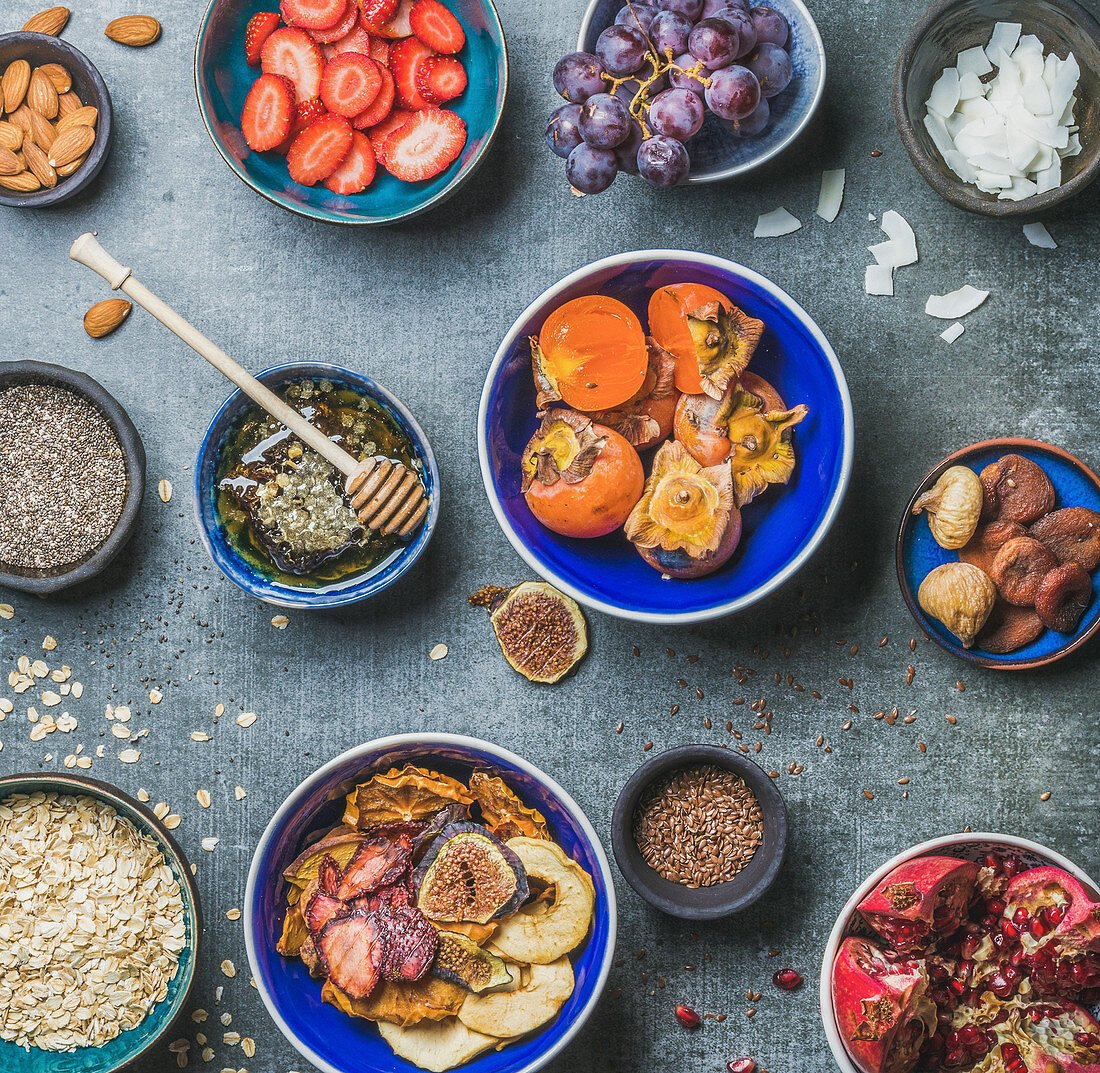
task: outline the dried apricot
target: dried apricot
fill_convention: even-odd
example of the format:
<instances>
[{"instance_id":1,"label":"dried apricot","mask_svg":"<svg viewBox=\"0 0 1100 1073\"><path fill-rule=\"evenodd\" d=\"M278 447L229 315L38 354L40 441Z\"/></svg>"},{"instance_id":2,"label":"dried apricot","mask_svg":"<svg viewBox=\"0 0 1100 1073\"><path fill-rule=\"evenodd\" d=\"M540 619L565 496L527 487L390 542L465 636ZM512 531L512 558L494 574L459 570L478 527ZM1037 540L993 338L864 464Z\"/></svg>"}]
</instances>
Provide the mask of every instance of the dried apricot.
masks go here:
<instances>
[{"instance_id":1,"label":"dried apricot","mask_svg":"<svg viewBox=\"0 0 1100 1073\"><path fill-rule=\"evenodd\" d=\"M1073 633L1092 600L1093 592L1091 579L1087 571L1076 562L1069 562L1051 569L1040 582L1035 598L1035 608L1043 623L1051 629L1064 634Z\"/></svg>"},{"instance_id":2,"label":"dried apricot","mask_svg":"<svg viewBox=\"0 0 1100 1073\"><path fill-rule=\"evenodd\" d=\"M1070 507L1053 511L1036 521L1029 531L1029 535L1043 542L1061 562L1075 562L1090 574L1100 566L1100 513L1087 508Z\"/></svg>"},{"instance_id":3,"label":"dried apricot","mask_svg":"<svg viewBox=\"0 0 1100 1073\"><path fill-rule=\"evenodd\" d=\"M1034 606L1036 594L1045 575L1059 564L1052 552L1041 542L1029 536L1012 538L1001 547L994 559L989 573L1001 597L1008 602L1017 606L1028 607Z\"/></svg>"},{"instance_id":4,"label":"dried apricot","mask_svg":"<svg viewBox=\"0 0 1100 1073\"><path fill-rule=\"evenodd\" d=\"M983 469L980 475L983 491L983 516L1027 525L1053 510L1055 503L1055 492L1050 480L1040 466L1031 460L1018 454L1008 454Z\"/></svg>"},{"instance_id":5,"label":"dried apricot","mask_svg":"<svg viewBox=\"0 0 1100 1073\"><path fill-rule=\"evenodd\" d=\"M1027 535L1027 531L1019 523L1004 521L994 521L979 526L970 540L958 553L960 561L974 565L988 574L998 551L1007 541L1016 537Z\"/></svg>"},{"instance_id":6,"label":"dried apricot","mask_svg":"<svg viewBox=\"0 0 1100 1073\"><path fill-rule=\"evenodd\" d=\"M1046 628L1036 612L1030 608L1017 607L999 598L976 641L977 647L990 653L1000 655L1012 653L1030 644L1045 632Z\"/></svg>"}]
</instances>

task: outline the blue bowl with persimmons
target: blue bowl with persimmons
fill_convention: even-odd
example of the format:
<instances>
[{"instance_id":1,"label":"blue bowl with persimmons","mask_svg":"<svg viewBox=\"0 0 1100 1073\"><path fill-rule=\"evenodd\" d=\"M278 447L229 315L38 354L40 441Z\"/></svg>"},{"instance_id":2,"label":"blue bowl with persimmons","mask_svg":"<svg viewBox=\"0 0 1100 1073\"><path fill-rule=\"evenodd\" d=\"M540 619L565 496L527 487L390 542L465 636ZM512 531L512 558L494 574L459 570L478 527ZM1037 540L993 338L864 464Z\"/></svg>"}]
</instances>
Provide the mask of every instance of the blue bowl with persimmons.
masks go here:
<instances>
[{"instance_id":1,"label":"blue bowl with persimmons","mask_svg":"<svg viewBox=\"0 0 1100 1073\"><path fill-rule=\"evenodd\" d=\"M466 144L457 158L436 177L417 182L400 181L379 165L372 183L361 193L349 195L336 194L322 185L306 186L291 180L285 156L273 151L256 153L246 143L240 127L246 96L262 70L247 64L244 48L246 26L255 13L280 9L273 0L212 0L199 28L195 54L194 74L199 113L215 146L232 171L257 193L280 207L317 221L355 226L384 225L415 216L434 208L456 192L483 161L500 126L508 84L508 59L503 30L492 0L441 0L463 27L466 42L456 56L465 69L469 84L461 96L443 105L461 118L466 127ZM412 0L401 0L407 9Z\"/></svg>"}]
</instances>

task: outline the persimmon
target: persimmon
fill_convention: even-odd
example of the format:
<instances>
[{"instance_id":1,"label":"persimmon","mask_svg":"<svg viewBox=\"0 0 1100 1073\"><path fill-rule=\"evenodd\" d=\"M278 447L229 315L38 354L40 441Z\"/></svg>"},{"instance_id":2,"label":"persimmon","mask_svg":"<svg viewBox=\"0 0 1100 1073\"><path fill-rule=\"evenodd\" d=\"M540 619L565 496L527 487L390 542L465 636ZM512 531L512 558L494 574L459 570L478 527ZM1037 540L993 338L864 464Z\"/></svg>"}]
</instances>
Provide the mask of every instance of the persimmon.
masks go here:
<instances>
[{"instance_id":1,"label":"persimmon","mask_svg":"<svg viewBox=\"0 0 1100 1073\"><path fill-rule=\"evenodd\" d=\"M647 374L642 387L634 397L621 406L589 415L593 420L622 434L638 452L654 447L672 435L675 410L680 394L675 388L673 380L674 376L675 358L651 338L647 338L649 354Z\"/></svg>"},{"instance_id":2,"label":"persimmon","mask_svg":"<svg viewBox=\"0 0 1100 1073\"><path fill-rule=\"evenodd\" d=\"M720 292L708 286L695 283L681 283L660 288L652 294L648 308L649 331L652 337L676 358L675 382L677 390L689 394L697 394L703 391L695 344L687 323L687 313L708 303L717 301L726 311L733 308L732 302Z\"/></svg>"},{"instance_id":3,"label":"persimmon","mask_svg":"<svg viewBox=\"0 0 1100 1073\"><path fill-rule=\"evenodd\" d=\"M787 406L779 392L771 383L755 373L745 370L740 377L741 386L743 390L759 397L763 400L763 408L765 412L786 410Z\"/></svg>"},{"instance_id":4,"label":"persimmon","mask_svg":"<svg viewBox=\"0 0 1100 1073\"><path fill-rule=\"evenodd\" d=\"M602 295L591 295L577 298L559 307L547 317L537 339L531 339L533 368L540 406L559 400L575 410L590 412L613 408L630 400L642 386L649 368L645 335L638 317L621 301Z\"/></svg>"},{"instance_id":5,"label":"persimmon","mask_svg":"<svg viewBox=\"0 0 1100 1073\"><path fill-rule=\"evenodd\" d=\"M637 452L623 436L608 427L593 423L588 417L570 410L553 409L546 412L538 429L528 444L524 454L522 490L532 514L546 527L565 536L584 538L603 536L621 527L644 492L645 481L643 468Z\"/></svg>"}]
</instances>

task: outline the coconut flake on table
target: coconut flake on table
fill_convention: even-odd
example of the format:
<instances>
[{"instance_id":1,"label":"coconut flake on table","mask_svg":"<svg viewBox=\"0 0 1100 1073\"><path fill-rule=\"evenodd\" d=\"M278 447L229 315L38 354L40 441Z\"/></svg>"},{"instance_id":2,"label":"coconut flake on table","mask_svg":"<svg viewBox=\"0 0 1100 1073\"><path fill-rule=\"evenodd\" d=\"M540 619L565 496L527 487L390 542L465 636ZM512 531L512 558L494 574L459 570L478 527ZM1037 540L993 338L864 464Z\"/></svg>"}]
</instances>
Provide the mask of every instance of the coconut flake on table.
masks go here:
<instances>
[{"instance_id":1,"label":"coconut flake on table","mask_svg":"<svg viewBox=\"0 0 1100 1073\"><path fill-rule=\"evenodd\" d=\"M753 238L768 238L779 237L793 232L801 228L801 222L784 208L780 207L768 213L759 215L753 234Z\"/></svg>"},{"instance_id":2,"label":"coconut flake on table","mask_svg":"<svg viewBox=\"0 0 1100 1073\"><path fill-rule=\"evenodd\" d=\"M986 300L990 292L977 289L969 285L944 295L931 295L927 300L925 310L926 314L943 320L956 320L974 311Z\"/></svg>"},{"instance_id":3,"label":"coconut flake on table","mask_svg":"<svg viewBox=\"0 0 1100 1073\"><path fill-rule=\"evenodd\" d=\"M835 221L842 205L845 177L845 169L823 170L819 198L816 212L818 216L830 223Z\"/></svg>"},{"instance_id":4,"label":"coconut flake on table","mask_svg":"<svg viewBox=\"0 0 1100 1073\"><path fill-rule=\"evenodd\" d=\"M1023 225L1023 233L1031 245L1046 249L1056 249L1058 245L1045 226L1039 221Z\"/></svg>"},{"instance_id":5,"label":"coconut flake on table","mask_svg":"<svg viewBox=\"0 0 1100 1073\"><path fill-rule=\"evenodd\" d=\"M893 296L893 274L895 269L915 263L918 257L915 235L910 225L900 214L893 210L888 210L882 214L880 225L888 240L868 247L876 263L867 267L865 275L865 292L869 295Z\"/></svg>"},{"instance_id":6,"label":"coconut flake on table","mask_svg":"<svg viewBox=\"0 0 1100 1073\"><path fill-rule=\"evenodd\" d=\"M940 338L948 343L953 343L964 333L965 329L962 324L957 321L940 333Z\"/></svg>"}]
</instances>

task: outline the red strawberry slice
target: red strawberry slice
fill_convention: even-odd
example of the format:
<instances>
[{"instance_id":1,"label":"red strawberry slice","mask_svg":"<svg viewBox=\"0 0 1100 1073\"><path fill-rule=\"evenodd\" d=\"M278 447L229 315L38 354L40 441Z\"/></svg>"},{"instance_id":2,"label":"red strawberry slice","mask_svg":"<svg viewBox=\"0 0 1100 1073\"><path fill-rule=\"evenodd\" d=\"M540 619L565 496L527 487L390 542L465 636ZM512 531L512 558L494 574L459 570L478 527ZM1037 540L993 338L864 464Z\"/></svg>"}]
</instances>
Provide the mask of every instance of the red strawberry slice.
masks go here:
<instances>
[{"instance_id":1,"label":"red strawberry slice","mask_svg":"<svg viewBox=\"0 0 1100 1073\"><path fill-rule=\"evenodd\" d=\"M331 175L341 164L351 148L353 131L350 125L343 116L327 115L315 121L294 140L288 154L287 161L291 179L303 185L313 185Z\"/></svg>"},{"instance_id":2,"label":"red strawberry slice","mask_svg":"<svg viewBox=\"0 0 1100 1073\"><path fill-rule=\"evenodd\" d=\"M393 76L387 68L379 68L382 78L382 85L377 97L370 107L352 119L352 126L358 130L363 130L373 127L382 122L390 112L393 106L395 97L395 86Z\"/></svg>"},{"instance_id":3,"label":"red strawberry slice","mask_svg":"<svg viewBox=\"0 0 1100 1073\"><path fill-rule=\"evenodd\" d=\"M370 107L379 94L383 81L380 66L368 57L358 53L351 52L337 56L326 67L322 78L320 96L326 107L332 112L350 119L357 116Z\"/></svg>"},{"instance_id":4,"label":"red strawberry slice","mask_svg":"<svg viewBox=\"0 0 1100 1073\"><path fill-rule=\"evenodd\" d=\"M389 65L395 79L397 101L401 107L417 110L431 107L431 103L422 97L417 89L417 73L422 63L434 54L430 48L415 37L409 37L396 42L391 48Z\"/></svg>"},{"instance_id":5,"label":"red strawberry slice","mask_svg":"<svg viewBox=\"0 0 1100 1073\"><path fill-rule=\"evenodd\" d=\"M445 54L457 53L465 45L465 35L461 25L452 12L437 0L415 0L410 13L410 23L413 33L423 42L435 51Z\"/></svg>"},{"instance_id":6,"label":"red strawberry slice","mask_svg":"<svg viewBox=\"0 0 1100 1073\"><path fill-rule=\"evenodd\" d=\"M386 149L389 139L393 133L402 128L417 113L395 107L384 121L370 128L366 132L371 142L377 161L389 170L386 155Z\"/></svg>"},{"instance_id":7,"label":"red strawberry slice","mask_svg":"<svg viewBox=\"0 0 1100 1073\"><path fill-rule=\"evenodd\" d=\"M273 74L262 74L252 86L246 98L241 118L241 128L248 146L256 151L266 151L274 149L287 137L294 117L295 101L293 86L288 79Z\"/></svg>"},{"instance_id":8,"label":"red strawberry slice","mask_svg":"<svg viewBox=\"0 0 1100 1073\"><path fill-rule=\"evenodd\" d=\"M294 119L287 137L275 150L285 156L289 151L291 145L296 137L315 121L328 113L319 98L311 98L307 101L298 102Z\"/></svg>"},{"instance_id":9,"label":"red strawberry slice","mask_svg":"<svg viewBox=\"0 0 1100 1073\"><path fill-rule=\"evenodd\" d=\"M387 22L396 15L399 5L399 0L362 0L360 17L361 25L372 32L376 32L376 28Z\"/></svg>"},{"instance_id":10,"label":"red strawberry slice","mask_svg":"<svg viewBox=\"0 0 1100 1073\"><path fill-rule=\"evenodd\" d=\"M261 50L264 43L267 39L280 25L280 14L272 12L257 12L249 21L246 28L245 41L245 51L246 61L249 66L259 66L261 59Z\"/></svg>"},{"instance_id":11,"label":"red strawberry slice","mask_svg":"<svg viewBox=\"0 0 1100 1073\"><path fill-rule=\"evenodd\" d=\"M282 0L280 7L283 19L287 24L305 29L324 30L334 27L345 14L348 0Z\"/></svg>"},{"instance_id":12,"label":"red strawberry slice","mask_svg":"<svg viewBox=\"0 0 1100 1073\"><path fill-rule=\"evenodd\" d=\"M448 110L430 108L417 113L402 127L389 136L385 144L385 166L396 177L405 181L416 182L432 178L441 173L457 159L466 143L467 135L466 125L459 116Z\"/></svg>"},{"instance_id":13,"label":"red strawberry slice","mask_svg":"<svg viewBox=\"0 0 1100 1073\"><path fill-rule=\"evenodd\" d=\"M347 156L334 173L324 180L324 186L334 193L344 195L352 195L360 193L370 185L376 173L376 160L370 141L364 134L357 131L353 135L352 146Z\"/></svg>"},{"instance_id":14,"label":"red strawberry slice","mask_svg":"<svg viewBox=\"0 0 1100 1073\"><path fill-rule=\"evenodd\" d=\"M267 74L274 74L289 78L295 86L296 99L303 100L318 96L324 63L317 44L302 30L291 26L274 31L265 42L261 50L262 70Z\"/></svg>"},{"instance_id":15,"label":"red strawberry slice","mask_svg":"<svg viewBox=\"0 0 1100 1073\"><path fill-rule=\"evenodd\" d=\"M383 66L388 67L391 49L391 42L384 38L376 36L371 36L369 52L370 57Z\"/></svg>"},{"instance_id":16,"label":"red strawberry slice","mask_svg":"<svg viewBox=\"0 0 1100 1073\"><path fill-rule=\"evenodd\" d=\"M410 36L413 32L410 19L413 0L400 0L397 11L390 20L380 25L375 32L384 38L395 39Z\"/></svg>"},{"instance_id":17,"label":"red strawberry slice","mask_svg":"<svg viewBox=\"0 0 1100 1073\"><path fill-rule=\"evenodd\" d=\"M331 28L322 30L314 29L306 30L318 44L325 44L334 42L347 35L353 28L358 26L358 6L355 0L347 0L346 10L340 20Z\"/></svg>"},{"instance_id":18,"label":"red strawberry slice","mask_svg":"<svg viewBox=\"0 0 1100 1073\"><path fill-rule=\"evenodd\" d=\"M468 81L464 66L452 56L431 56L421 64L417 72L416 79L417 90L422 97L436 105L440 105L461 95L467 87Z\"/></svg>"},{"instance_id":19,"label":"red strawberry slice","mask_svg":"<svg viewBox=\"0 0 1100 1073\"><path fill-rule=\"evenodd\" d=\"M334 55L339 55L347 53L358 53L364 55L371 55L372 40L369 34L359 26L355 26L347 35L333 43Z\"/></svg>"}]
</instances>

